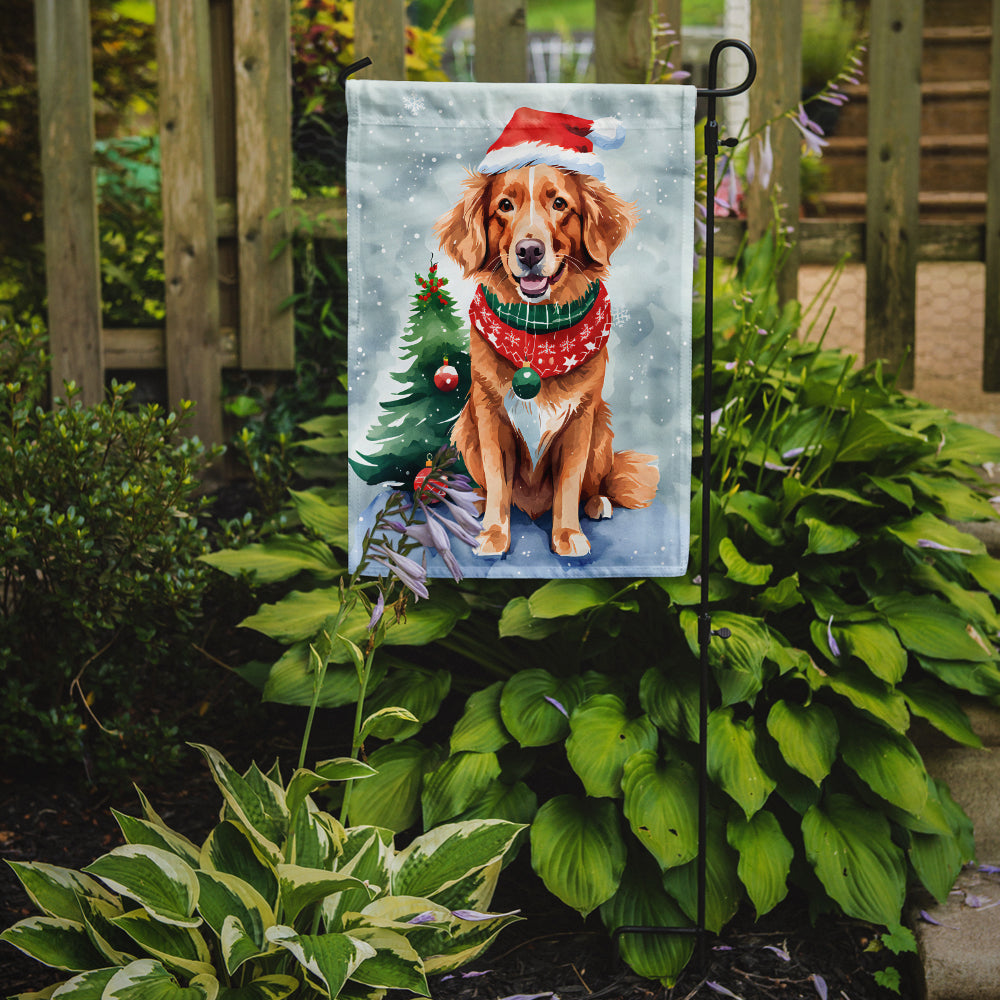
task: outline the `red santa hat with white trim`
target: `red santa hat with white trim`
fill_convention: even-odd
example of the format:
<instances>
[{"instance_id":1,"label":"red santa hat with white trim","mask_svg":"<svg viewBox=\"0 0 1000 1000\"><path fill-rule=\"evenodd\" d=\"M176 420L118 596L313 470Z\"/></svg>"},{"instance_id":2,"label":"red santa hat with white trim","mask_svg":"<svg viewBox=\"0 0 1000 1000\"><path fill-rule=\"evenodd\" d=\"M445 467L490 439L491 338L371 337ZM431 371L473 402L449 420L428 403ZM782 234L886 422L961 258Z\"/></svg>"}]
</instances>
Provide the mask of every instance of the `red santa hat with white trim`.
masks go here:
<instances>
[{"instance_id":1,"label":"red santa hat with white trim","mask_svg":"<svg viewBox=\"0 0 1000 1000\"><path fill-rule=\"evenodd\" d=\"M624 142L625 128L616 118L586 119L563 113L541 111L528 108L518 108L499 137L489 148L486 155L477 168L480 173L495 174L510 169L538 164L547 164L604 179L604 168L594 152L594 146L603 149L619 148Z\"/></svg>"}]
</instances>

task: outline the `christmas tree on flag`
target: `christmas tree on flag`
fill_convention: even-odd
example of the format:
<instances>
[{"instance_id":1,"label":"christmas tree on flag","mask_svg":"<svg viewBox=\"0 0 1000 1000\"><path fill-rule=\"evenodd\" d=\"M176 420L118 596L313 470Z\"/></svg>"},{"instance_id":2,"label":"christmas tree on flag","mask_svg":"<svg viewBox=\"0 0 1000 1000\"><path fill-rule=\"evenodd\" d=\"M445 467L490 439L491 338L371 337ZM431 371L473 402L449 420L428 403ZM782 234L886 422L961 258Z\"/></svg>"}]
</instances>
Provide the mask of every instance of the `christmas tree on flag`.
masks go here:
<instances>
[{"instance_id":1,"label":"christmas tree on flag","mask_svg":"<svg viewBox=\"0 0 1000 1000\"><path fill-rule=\"evenodd\" d=\"M410 314L401 342L400 360L405 364L404 370L391 373L391 378L404 386L390 399L379 401L383 412L367 433L367 440L373 446L371 451L358 450L350 465L368 485L385 484L412 490L415 478L425 466L426 460L449 441L451 429L465 401L470 385L467 321L458 313L454 299L444 288L448 280L438 276L433 257L426 276L414 274L417 288L412 297Z\"/></svg>"}]
</instances>

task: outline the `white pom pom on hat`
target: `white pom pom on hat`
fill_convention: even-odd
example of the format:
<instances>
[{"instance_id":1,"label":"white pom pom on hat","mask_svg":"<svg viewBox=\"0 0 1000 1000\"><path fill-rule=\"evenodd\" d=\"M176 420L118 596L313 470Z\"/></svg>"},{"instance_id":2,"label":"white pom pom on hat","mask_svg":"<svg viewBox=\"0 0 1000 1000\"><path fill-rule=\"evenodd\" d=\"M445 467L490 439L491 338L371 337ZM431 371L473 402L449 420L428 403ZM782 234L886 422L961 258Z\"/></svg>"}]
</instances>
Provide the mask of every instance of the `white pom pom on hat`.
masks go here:
<instances>
[{"instance_id":1,"label":"white pom pom on hat","mask_svg":"<svg viewBox=\"0 0 1000 1000\"><path fill-rule=\"evenodd\" d=\"M540 111L529 108L518 108L498 138L490 147L477 169L480 173L495 174L510 169L537 164L547 164L604 179L604 167L594 152L594 146L603 149L613 149L622 146L626 129L618 119L607 117L594 120L581 118L564 113Z\"/></svg>"}]
</instances>

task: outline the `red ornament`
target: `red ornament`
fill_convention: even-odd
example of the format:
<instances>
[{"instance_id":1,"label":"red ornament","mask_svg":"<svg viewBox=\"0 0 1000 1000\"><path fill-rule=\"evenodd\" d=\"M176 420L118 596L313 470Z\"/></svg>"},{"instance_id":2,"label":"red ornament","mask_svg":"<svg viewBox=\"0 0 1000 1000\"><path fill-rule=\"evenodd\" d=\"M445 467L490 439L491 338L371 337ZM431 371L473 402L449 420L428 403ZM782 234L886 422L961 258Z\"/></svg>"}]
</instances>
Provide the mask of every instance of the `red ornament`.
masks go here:
<instances>
[{"instance_id":1,"label":"red ornament","mask_svg":"<svg viewBox=\"0 0 1000 1000\"><path fill-rule=\"evenodd\" d=\"M436 370L434 377L434 382L436 387L443 392L449 392L454 390L458 384L458 373L455 367L449 365L447 357L445 356L443 365Z\"/></svg>"},{"instance_id":2,"label":"red ornament","mask_svg":"<svg viewBox=\"0 0 1000 1000\"><path fill-rule=\"evenodd\" d=\"M438 502L438 498L445 496L445 485L442 481L435 479L427 480L431 470L431 460L428 459L425 467L416 476L414 480L414 490L427 504L434 504Z\"/></svg>"}]
</instances>

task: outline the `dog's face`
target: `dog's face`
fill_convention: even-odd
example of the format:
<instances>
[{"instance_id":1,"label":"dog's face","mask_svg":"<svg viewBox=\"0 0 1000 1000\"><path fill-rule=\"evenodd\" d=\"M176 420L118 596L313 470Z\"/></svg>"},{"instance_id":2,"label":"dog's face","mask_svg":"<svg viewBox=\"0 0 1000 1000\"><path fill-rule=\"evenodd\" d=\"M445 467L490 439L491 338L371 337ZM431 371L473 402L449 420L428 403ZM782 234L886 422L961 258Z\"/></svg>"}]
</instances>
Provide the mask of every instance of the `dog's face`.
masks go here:
<instances>
[{"instance_id":1,"label":"dog's face","mask_svg":"<svg viewBox=\"0 0 1000 1000\"><path fill-rule=\"evenodd\" d=\"M606 276L611 256L637 221L635 209L594 178L541 164L513 169L496 175L472 174L465 182L465 196L436 225L441 248L461 266L467 278L474 276L504 302L566 303L582 296L591 282Z\"/></svg>"}]
</instances>

